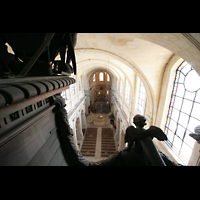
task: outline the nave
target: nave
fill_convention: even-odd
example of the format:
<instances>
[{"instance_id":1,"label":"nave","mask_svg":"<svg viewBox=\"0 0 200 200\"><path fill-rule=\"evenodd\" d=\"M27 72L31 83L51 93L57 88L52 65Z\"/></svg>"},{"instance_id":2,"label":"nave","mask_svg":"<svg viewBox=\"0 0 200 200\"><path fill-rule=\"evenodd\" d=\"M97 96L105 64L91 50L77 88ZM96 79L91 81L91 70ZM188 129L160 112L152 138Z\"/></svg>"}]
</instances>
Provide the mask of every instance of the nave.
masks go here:
<instances>
[{"instance_id":1,"label":"nave","mask_svg":"<svg viewBox=\"0 0 200 200\"><path fill-rule=\"evenodd\" d=\"M110 125L102 126L98 126L88 125L88 127L85 135L84 136L83 145L82 143L81 149L81 153L87 161L97 161L108 158L108 157L112 155L116 152L116 148L114 142L114 128Z\"/></svg>"}]
</instances>

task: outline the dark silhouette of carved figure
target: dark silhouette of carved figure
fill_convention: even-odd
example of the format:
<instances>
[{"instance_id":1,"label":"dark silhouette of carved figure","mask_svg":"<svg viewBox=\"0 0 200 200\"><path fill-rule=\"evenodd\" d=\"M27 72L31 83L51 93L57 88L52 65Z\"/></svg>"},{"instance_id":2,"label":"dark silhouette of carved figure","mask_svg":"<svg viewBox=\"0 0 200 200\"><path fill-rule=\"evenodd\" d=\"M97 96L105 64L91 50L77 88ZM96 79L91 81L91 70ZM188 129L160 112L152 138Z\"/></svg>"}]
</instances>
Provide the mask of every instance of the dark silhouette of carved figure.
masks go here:
<instances>
[{"instance_id":1,"label":"dark silhouette of carved figure","mask_svg":"<svg viewBox=\"0 0 200 200\"><path fill-rule=\"evenodd\" d=\"M77 33L55 33L55 34L41 54L36 62L30 70L29 75L36 76L50 75L57 74L62 72L72 73L76 74L76 60L74 50L76 44L77 38ZM30 59L35 53L43 42L44 42L48 35L48 33L0 33L0 62L1 74L10 73L16 75L20 72ZM15 55L8 53L6 43L8 43L12 48L15 54ZM59 54L60 52L61 61L55 61L55 57ZM65 62L65 55L67 49L67 58ZM53 72L51 65L55 65L54 66ZM72 61L73 69L71 63Z\"/></svg>"},{"instance_id":2,"label":"dark silhouette of carved figure","mask_svg":"<svg viewBox=\"0 0 200 200\"><path fill-rule=\"evenodd\" d=\"M76 45L77 41L77 33L69 33L64 37L62 41L59 50L61 59L60 63L59 61L54 61L54 65L58 65L59 72L63 71L68 73L72 73L72 71L71 62L72 62L74 70L74 74L76 74L76 62L75 58L74 49ZM65 59L66 49L68 49L67 52L67 58L65 62Z\"/></svg>"}]
</instances>

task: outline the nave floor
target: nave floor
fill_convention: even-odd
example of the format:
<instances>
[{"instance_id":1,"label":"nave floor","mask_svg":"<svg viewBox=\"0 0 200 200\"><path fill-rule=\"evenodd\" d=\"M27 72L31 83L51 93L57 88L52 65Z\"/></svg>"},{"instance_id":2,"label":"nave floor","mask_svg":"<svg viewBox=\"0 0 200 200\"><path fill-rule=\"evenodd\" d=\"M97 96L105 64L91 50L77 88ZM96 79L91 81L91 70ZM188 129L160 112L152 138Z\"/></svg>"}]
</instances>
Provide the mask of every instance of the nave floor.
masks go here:
<instances>
[{"instance_id":1,"label":"nave floor","mask_svg":"<svg viewBox=\"0 0 200 200\"><path fill-rule=\"evenodd\" d=\"M114 135L114 133L112 125L96 126L88 124L88 126L86 134L85 134L81 150L81 152L84 158L89 161L97 161L105 159L112 155L116 152L116 150L113 137Z\"/></svg>"}]
</instances>

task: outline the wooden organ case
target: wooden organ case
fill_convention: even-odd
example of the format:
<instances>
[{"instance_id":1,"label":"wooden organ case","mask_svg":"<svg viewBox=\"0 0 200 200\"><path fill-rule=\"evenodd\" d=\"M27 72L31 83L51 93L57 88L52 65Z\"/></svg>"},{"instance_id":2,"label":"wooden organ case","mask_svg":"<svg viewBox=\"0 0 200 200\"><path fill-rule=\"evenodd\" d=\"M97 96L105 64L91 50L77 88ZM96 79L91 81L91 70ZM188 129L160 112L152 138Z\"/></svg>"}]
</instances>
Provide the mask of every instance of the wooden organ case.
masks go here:
<instances>
[{"instance_id":1,"label":"wooden organ case","mask_svg":"<svg viewBox=\"0 0 200 200\"><path fill-rule=\"evenodd\" d=\"M33 166L42 165L46 166L49 165L67 165L61 151L60 145L57 136L54 115L52 110L55 106L50 104L52 96L61 92L69 88L69 85L75 83L75 79L65 76L52 77L20 78L16 79L0 80L0 166L12 166L10 165L18 166L35 165Z\"/></svg>"},{"instance_id":2,"label":"wooden organ case","mask_svg":"<svg viewBox=\"0 0 200 200\"><path fill-rule=\"evenodd\" d=\"M62 153L57 135L54 112L52 111L55 106L52 102L53 96L60 93L64 90L68 89L71 84L75 83L75 79L69 77L72 73L76 74L76 62L74 50L76 42L76 33L0 33L0 166L31 166L63 165L67 165ZM59 53L62 60L54 60ZM8 51L7 44L11 46L13 52ZM65 60L65 53L68 51L67 60ZM72 60L73 71L70 63Z\"/></svg>"}]
</instances>

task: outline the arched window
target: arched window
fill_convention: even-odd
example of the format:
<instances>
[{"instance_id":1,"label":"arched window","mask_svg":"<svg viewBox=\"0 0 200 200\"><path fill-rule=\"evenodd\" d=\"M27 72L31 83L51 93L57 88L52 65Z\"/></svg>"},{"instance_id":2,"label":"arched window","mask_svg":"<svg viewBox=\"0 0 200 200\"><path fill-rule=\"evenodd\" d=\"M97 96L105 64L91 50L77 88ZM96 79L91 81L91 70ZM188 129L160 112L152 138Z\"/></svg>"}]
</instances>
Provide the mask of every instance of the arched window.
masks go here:
<instances>
[{"instance_id":1,"label":"arched window","mask_svg":"<svg viewBox=\"0 0 200 200\"><path fill-rule=\"evenodd\" d=\"M145 104L146 96L146 92L144 86L142 82L139 78L138 76L138 81L140 82L139 85L139 89L138 102L137 109L137 113L143 115L144 113Z\"/></svg>"},{"instance_id":2,"label":"arched window","mask_svg":"<svg viewBox=\"0 0 200 200\"><path fill-rule=\"evenodd\" d=\"M120 88L120 94L123 95L123 83L121 79Z\"/></svg>"},{"instance_id":3,"label":"arched window","mask_svg":"<svg viewBox=\"0 0 200 200\"><path fill-rule=\"evenodd\" d=\"M185 159L188 162L190 158L195 141L195 140L188 135L193 132L194 132L194 128L198 125L200 125L200 117L199 113L200 109L200 78L196 71L192 68L190 64L184 61L178 68L176 71L176 77L175 77L173 89L171 97L167 119L165 127L165 132L168 138L167 143L177 151L178 155Z\"/></svg>"},{"instance_id":4,"label":"arched window","mask_svg":"<svg viewBox=\"0 0 200 200\"><path fill-rule=\"evenodd\" d=\"M94 73L93 78L93 82L96 80L95 75Z\"/></svg>"},{"instance_id":5,"label":"arched window","mask_svg":"<svg viewBox=\"0 0 200 200\"><path fill-rule=\"evenodd\" d=\"M130 91L130 86L127 80L126 81L126 94L125 98L128 103L129 103Z\"/></svg>"},{"instance_id":6,"label":"arched window","mask_svg":"<svg viewBox=\"0 0 200 200\"><path fill-rule=\"evenodd\" d=\"M72 95L75 95L76 94L75 83L71 85L72 91Z\"/></svg>"},{"instance_id":7,"label":"arched window","mask_svg":"<svg viewBox=\"0 0 200 200\"><path fill-rule=\"evenodd\" d=\"M103 72L100 72L99 75L99 81L103 81L104 79Z\"/></svg>"},{"instance_id":8,"label":"arched window","mask_svg":"<svg viewBox=\"0 0 200 200\"><path fill-rule=\"evenodd\" d=\"M110 77L108 73L107 76L107 81L110 81Z\"/></svg>"},{"instance_id":9,"label":"arched window","mask_svg":"<svg viewBox=\"0 0 200 200\"><path fill-rule=\"evenodd\" d=\"M81 90L81 80L80 78L78 82L79 90L80 92Z\"/></svg>"},{"instance_id":10,"label":"arched window","mask_svg":"<svg viewBox=\"0 0 200 200\"><path fill-rule=\"evenodd\" d=\"M61 92L61 96L65 99L65 101L69 100L67 98L67 94L65 89L64 91Z\"/></svg>"}]
</instances>

